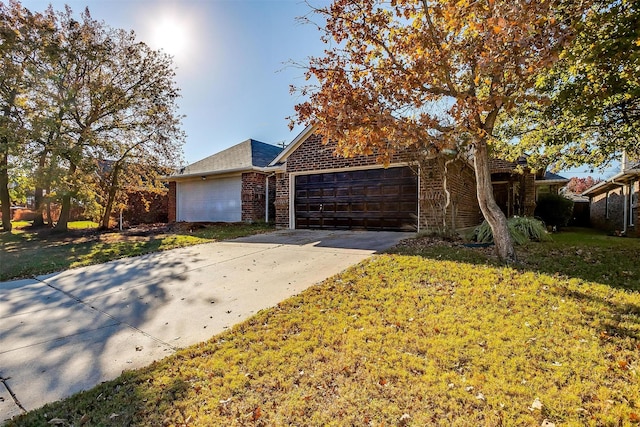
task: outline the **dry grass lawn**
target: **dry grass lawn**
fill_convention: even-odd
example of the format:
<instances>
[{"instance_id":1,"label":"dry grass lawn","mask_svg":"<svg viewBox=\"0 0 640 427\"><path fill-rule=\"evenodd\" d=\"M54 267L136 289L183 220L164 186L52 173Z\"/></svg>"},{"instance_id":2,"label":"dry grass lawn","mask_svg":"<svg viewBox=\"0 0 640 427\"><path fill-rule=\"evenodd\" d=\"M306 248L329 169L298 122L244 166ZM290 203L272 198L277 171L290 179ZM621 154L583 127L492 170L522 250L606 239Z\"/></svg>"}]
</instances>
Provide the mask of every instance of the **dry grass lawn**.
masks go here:
<instances>
[{"instance_id":1,"label":"dry grass lawn","mask_svg":"<svg viewBox=\"0 0 640 427\"><path fill-rule=\"evenodd\" d=\"M519 270L497 266L481 252L449 245L405 245L399 254L379 255L292 298L205 342L181 351L142 370L127 372L116 380L29 413L8 423L13 426L47 425L54 417L69 425L284 426L356 425L361 426L513 426L517 425L596 426L631 425L640 422L640 384L638 376L640 348L640 295L635 291L640 265L624 263L625 275L615 275L616 262L601 268L609 274L578 270L572 275L572 266L582 258L572 248L591 234L576 234L551 243L533 244L520 250L528 259ZM592 246L614 258L637 257L639 240L598 238ZM554 273L539 267L546 252L561 251L565 261L548 260L555 268Z\"/></svg>"}]
</instances>

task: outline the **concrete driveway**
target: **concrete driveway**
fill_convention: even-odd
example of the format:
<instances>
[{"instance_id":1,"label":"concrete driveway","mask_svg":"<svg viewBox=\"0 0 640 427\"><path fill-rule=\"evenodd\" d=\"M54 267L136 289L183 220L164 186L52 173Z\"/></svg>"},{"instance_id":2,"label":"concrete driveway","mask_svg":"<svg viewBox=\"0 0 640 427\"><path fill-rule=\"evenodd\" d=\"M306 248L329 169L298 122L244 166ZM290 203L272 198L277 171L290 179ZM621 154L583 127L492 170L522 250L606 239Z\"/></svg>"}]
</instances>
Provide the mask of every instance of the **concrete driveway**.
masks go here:
<instances>
[{"instance_id":1,"label":"concrete driveway","mask_svg":"<svg viewBox=\"0 0 640 427\"><path fill-rule=\"evenodd\" d=\"M31 410L116 377L124 370L138 368L171 354L179 348L206 340L261 310L275 305L281 301L408 237L413 233L350 231L301 231L283 230L267 234L167 251L18 281L0 283L0 423L26 410Z\"/></svg>"}]
</instances>

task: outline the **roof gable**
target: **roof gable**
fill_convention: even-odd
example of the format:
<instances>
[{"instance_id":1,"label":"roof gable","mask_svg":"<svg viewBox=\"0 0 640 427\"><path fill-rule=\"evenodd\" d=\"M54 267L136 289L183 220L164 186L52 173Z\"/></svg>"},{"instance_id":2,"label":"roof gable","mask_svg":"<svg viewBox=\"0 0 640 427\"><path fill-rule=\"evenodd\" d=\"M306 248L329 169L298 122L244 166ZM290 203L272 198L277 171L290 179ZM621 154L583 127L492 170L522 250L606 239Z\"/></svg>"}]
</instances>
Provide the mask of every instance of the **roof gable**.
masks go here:
<instances>
[{"instance_id":1,"label":"roof gable","mask_svg":"<svg viewBox=\"0 0 640 427\"><path fill-rule=\"evenodd\" d=\"M262 168L267 166L271 160L281 152L283 148L251 139L249 139L236 145L200 160L191 164L179 171L180 172L174 176L201 175L220 173L228 171L250 170L254 168Z\"/></svg>"},{"instance_id":2,"label":"roof gable","mask_svg":"<svg viewBox=\"0 0 640 427\"><path fill-rule=\"evenodd\" d=\"M270 162L269 166L275 166L284 163L287 159L306 139L312 135L316 128L316 125L308 125L304 130L297 135L292 142L288 145Z\"/></svg>"}]
</instances>

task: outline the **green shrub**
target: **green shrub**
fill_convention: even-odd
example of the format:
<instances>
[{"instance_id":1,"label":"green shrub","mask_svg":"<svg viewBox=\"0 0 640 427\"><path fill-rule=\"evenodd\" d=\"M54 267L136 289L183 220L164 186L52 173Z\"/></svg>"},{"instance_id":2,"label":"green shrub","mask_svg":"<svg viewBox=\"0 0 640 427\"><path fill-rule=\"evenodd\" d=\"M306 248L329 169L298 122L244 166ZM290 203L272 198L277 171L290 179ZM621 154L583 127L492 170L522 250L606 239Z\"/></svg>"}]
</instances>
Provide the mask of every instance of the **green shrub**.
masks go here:
<instances>
[{"instance_id":1,"label":"green shrub","mask_svg":"<svg viewBox=\"0 0 640 427\"><path fill-rule=\"evenodd\" d=\"M543 223L536 219L528 217L513 217L508 219L507 223L510 235L514 243L520 245L524 244L529 241L540 241L551 240L547 232ZM476 228L473 234L472 239L480 243L493 243L493 238L492 231L486 220Z\"/></svg>"},{"instance_id":2,"label":"green shrub","mask_svg":"<svg viewBox=\"0 0 640 427\"><path fill-rule=\"evenodd\" d=\"M573 214L573 201L560 195L550 194L546 195L541 195L538 199L535 211L535 216L541 218L547 226L563 227L566 226L571 219Z\"/></svg>"}]
</instances>

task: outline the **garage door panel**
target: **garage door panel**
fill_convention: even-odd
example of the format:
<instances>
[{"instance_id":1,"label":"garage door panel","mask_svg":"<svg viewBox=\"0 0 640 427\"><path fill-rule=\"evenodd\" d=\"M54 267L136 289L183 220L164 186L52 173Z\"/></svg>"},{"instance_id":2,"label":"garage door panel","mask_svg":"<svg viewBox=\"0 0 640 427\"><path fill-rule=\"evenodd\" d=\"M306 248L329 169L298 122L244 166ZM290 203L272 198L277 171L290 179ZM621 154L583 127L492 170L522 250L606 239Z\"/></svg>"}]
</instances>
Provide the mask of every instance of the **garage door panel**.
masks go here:
<instances>
[{"instance_id":1,"label":"garage door panel","mask_svg":"<svg viewBox=\"0 0 640 427\"><path fill-rule=\"evenodd\" d=\"M414 229L416 224L417 210L417 178L410 168L402 167L398 168L364 170L296 176L295 181L295 205L296 228L353 228L403 230ZM317 190L321 190L320 197Z\"/></svg>"},{"instance_id":2,"label":"garage door panel","mask_svg":"<svg viewBox=\"0 0 640 427\"><path fill-rule=\"evenodd\" d=\"M232 177L212 180L205 180L185 182L178 182L176 189L177 221L198 222L241 222L241 177Z\"/></svg>"}]
</instances>

